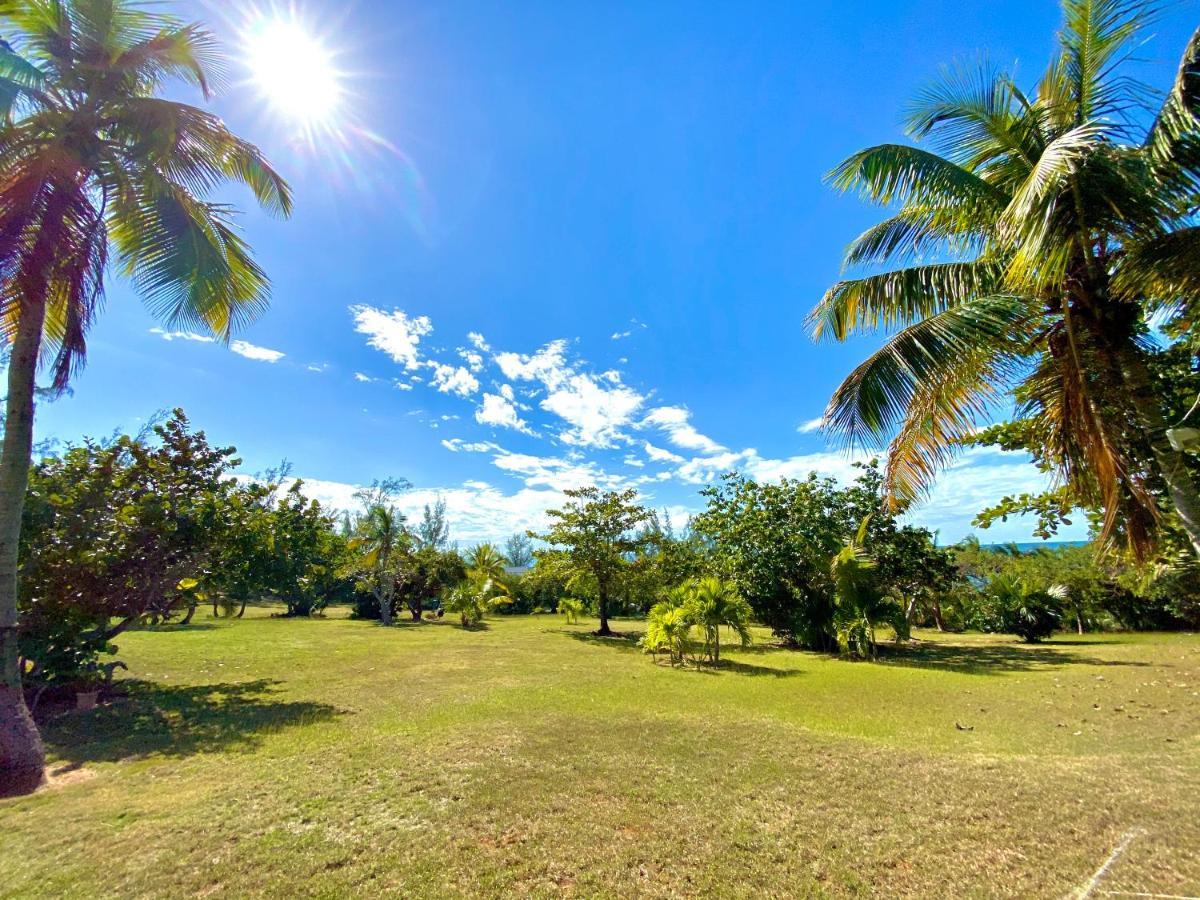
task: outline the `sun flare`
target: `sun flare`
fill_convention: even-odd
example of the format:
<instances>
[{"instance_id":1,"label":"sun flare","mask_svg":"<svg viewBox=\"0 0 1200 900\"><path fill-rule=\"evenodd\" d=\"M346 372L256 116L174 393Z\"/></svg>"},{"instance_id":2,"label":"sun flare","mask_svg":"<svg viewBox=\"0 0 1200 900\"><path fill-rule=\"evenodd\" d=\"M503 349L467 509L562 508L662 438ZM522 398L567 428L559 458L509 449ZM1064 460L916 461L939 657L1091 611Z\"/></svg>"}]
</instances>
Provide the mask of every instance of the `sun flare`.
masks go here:
<instances>
[{"instance_id":1,"label":"sun flare","mask_svg":"<svg viewBox=\"0 0 1200 900\"><path fill-rule=\"evenodd\" d=\"M329 123L338 113L344 94L341 76L335 67L332 54L324 44L300 23L289 18L278 17L263 20L248 29L246 36L247 61L254 81L264 97L283 117L310 127Z\"/></svg>"}]
</instances>

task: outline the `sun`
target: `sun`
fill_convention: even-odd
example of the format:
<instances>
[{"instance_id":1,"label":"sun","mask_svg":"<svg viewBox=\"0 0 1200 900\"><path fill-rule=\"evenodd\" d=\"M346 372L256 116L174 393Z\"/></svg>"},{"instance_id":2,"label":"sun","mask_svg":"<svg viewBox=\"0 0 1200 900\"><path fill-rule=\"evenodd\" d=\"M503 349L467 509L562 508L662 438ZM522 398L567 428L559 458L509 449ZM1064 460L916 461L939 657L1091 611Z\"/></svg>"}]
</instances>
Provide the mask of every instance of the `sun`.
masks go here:
<instances>
[{"instance_id":1,"label":"sun","mask_svg":"<svg viewBox=\"0 0 1200 900\"><path fill-rule=\"evenodd\" d=\"M301 23L290 17L279 16L264 19L251 25L245 32L246 59L254 82L265 99L282 117L307 127L315 127L328 124L338 115L344 96L342 77L335 66L332 53L318 38Z\"/></svg>"}]
</instances>

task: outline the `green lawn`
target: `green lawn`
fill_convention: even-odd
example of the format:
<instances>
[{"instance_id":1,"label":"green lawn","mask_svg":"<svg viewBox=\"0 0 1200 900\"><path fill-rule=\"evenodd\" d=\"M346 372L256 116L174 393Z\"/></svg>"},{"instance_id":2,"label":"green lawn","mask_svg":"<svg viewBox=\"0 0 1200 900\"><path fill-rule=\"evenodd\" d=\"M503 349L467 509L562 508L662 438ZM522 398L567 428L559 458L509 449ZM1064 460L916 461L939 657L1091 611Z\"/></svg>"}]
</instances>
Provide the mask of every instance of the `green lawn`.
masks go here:
<instances>
[{"instance_id":1,"label":"green lawn","mask_svg":"<svg viewBox=\"0 0 1200 900\"><path fill-rule=\"evenodd\" d=\"M628 640L599 640L552 617L493 618L485 631L465 632L447 622L383 628L345 619L275 620L261 610L253 618L122 636L129 696L92 713L64 713L44 725L57 774L52 785L27 798L0 802L0 896L26 897L488 895L786 895L1065 896L1088 881L1126 833L1140 829L1096 890L1200 896L1200 638L1189 635L1093 635L1029 648L998 637L921 635L922 647L872 666L761 646L731 653L722 672L679 671L655 665Z\"/></svg>"}]
</instances>

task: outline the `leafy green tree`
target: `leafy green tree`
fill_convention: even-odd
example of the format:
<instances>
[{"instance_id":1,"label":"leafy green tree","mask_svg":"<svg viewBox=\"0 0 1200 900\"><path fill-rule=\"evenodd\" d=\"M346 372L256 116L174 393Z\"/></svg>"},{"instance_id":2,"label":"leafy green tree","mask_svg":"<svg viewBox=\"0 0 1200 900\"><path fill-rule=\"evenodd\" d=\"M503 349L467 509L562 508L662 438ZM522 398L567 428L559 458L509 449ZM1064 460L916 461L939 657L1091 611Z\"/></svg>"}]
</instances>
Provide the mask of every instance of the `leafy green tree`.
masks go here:
<instances>
[{"instance_id":1,"label":"leafy green tree","mask_svg":"<svg viewBox=\"0 0 1200 900\"><path fill-rule=\"evenodd\" d=\"M404 526L404 516L392 506L377 504L368 508L358 522L350 546L356 555L355 568L361 575L367 588L373 595L379 607L381 623L385 626L391 625L394 612L397 575L396 557L407 548L410 537Z\"/></svg>"},{"instance_id":2,"label":"leafy green tree","mask_svg":"<svg viewBox=\"0 0 1200 900\"><path fill-rule=\"evenodd\" d=\"M399 598L408 606L413 621L420 621L425 607L444 595L447 591L463 582L468 575L464 559L455 551L440 551L431 547L422 547L405 555L400 563L401 576L398 585Z\"/></svg>"},{"instance_id":3,"label":"leafy green tree","mask_svg":"<svg viewBox=\"0 0 1200 900\"><path fill-rule=\"evenodd\" d=\"M852 243L845 256L848 267L899 267L842 281L831 288L810 316L814 335L841 339L880 328L896 332L844 381L830 402L826 417L828 432L849 445L890 440L886 478L888 494L903 504L922 495L963 442L1011 395L1029 439L1061 482L1063 505L1103 510L1103 537L1121 536L1141 556L1154 545L1161 484L1194 553L1200 554L1200 493L1185 456L1168 441L1163 399L1155 388L1149 356L1149 317L1161 315L1168 331L1192 323L1200 303L1200 233L1196 223L1200 153L1200 31L1187 49L1174 87L1146 132L1134 128L1148 91L1123 69L1154 4L1127 0L1062 0L1065 19L1054 58L1032 95L1022 90L1011 75L984 64L976 70L952 68L918 98L908 117L908 134L926 148L888 143L855 153L832 173L833 184L895 211Z\"/></svg>"},{"instance_id":4,"label":"leafy green tree","mask_svg":"<svg viewBox=\"0 0 1200 900\"><path fill-rule=\"evenodd\" d=\"M629 566L629 557L644 545L644 539L635 534L635 530L649 518L649 511L633 502L638 494L635 490L602 492L596 486L564 491L570 501L560 509L547 510L547 515L553 520L549 531L542 536L530 533L530 537L538 537L552 548L563 548L557 559L577 578L590 579L595 587L600 621L599 635L612 634L608 622L610 596L622 572Z\"/></svg>"},{"instance_id":5,"label":"leafy green tree","mask_svg":"<svg viewBox=\"0 0 1200 900\"><path fill-rule=\"evenodd\" d=\"M266 578L273 594L283 602L288 617L306 617L323 610L339 584L341 571L345 568L346 542L336 531L335 517L324 510L317 501L304 497L302 481L296 480L276 502L270 520L268 572Z\"/></svg>"},{"instance_id":6,"label":"leafy green tree","mask_svg":"<svg viewBox=\"0 0 1200 900\"><path fill-rule=\"evenodd\" d=\"M111 249L120 270L131 276L154 314L173 326L205 329L223 339L267 305L268 281L234 227L229 206L204 199L213 188L228 180L244 183L270 211L287 215L292 204L288 187L252 145L231 133L217 116L158 95L172 82L182 80L209 95L221 66L214 38L203 27L181 23L126 0L11 0L0 5L0 24L7 40L0 47L0 234L0 299L11 343L4 437L0 460L0 775L6 790L40 783L45 752L23 699L17 647L17 568L22 514L30 464L36 375L40 357L51 361L53 388L63 389L83 358L88 328L98 311Z\"/></svg>"},{"instance_id":7,"label":"leafy green tree","mask_svg":"<svg viewBox=\"0 0 1200 900\"><path fill-rule=\"evenodd\" d=\"M212 447L203 432L192 431L181 409L154 429L150 438L124 435L108 442L87 441L41 461L31 469L22 530L19 647L29 676L44 682L66 680L73 671L95 664L95 656L131 625L147 617L162 621L177 615L180 606L193 607L202 588L220 565L227 525L225 513L233 497L243 492L227 475L237 462L233 448Z\"/></svg>"}]
</instances>

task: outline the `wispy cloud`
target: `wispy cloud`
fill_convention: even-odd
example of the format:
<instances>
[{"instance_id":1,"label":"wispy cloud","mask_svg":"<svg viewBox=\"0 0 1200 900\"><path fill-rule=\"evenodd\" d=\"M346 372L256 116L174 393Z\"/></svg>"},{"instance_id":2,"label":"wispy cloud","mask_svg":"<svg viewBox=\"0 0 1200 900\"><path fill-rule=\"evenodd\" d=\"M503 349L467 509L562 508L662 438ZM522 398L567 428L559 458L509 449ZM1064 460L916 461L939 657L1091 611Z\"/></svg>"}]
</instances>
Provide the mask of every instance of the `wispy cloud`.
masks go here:
<instances>
[{"instance_id":1,"label":"wispy cloud","mask_svg":"<svg viewBox=\"0 0 1200 900\"><path fill-rule=\"evenodd\" d=\"M150 328L150 333L158 336L167 341L182 340L205 343L215 343L215 338L189 331L167 331L158 327Z\"/></svg>"},{"instance_id":2,"label":"wispy cloud","mask_svg":"<svg viewBox=\"0 0 1200 900\"><path fill-rule=\"evenodd\" d=\"M243 340L235 340L230 345L230 351L248 359L270 363L275 363L284 358L286 354L280 351L255 345Z\"/></svg>"},{"instance_id":3,"label":"wispy cloud","mask_svg":"<svg viewBox=\"0 0 1200 900\"><path fill-rule=\"evenodd\" d=\"M797 432L804 434L814 433L822 429L824 422L823 417L818 417L802 423L797 427Z\"/></svg>"}]
</instances>

